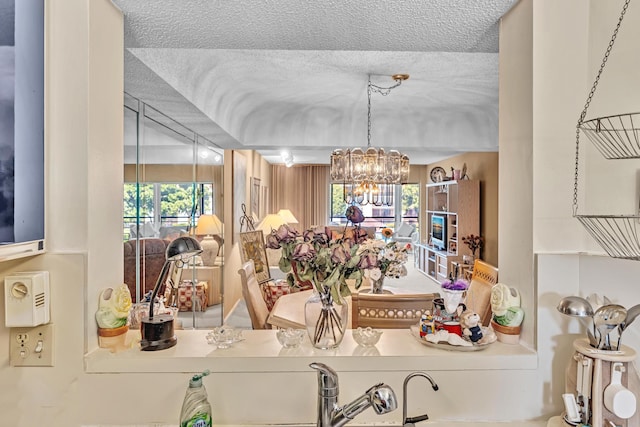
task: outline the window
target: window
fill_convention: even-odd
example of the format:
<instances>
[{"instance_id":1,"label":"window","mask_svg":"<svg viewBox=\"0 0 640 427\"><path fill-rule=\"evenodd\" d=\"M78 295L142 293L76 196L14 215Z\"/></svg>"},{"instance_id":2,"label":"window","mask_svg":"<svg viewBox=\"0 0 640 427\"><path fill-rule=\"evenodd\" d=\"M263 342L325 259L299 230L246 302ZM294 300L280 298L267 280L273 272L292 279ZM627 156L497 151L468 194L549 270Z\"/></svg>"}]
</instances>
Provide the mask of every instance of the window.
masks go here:
<instances>
[{"instance_id":1,"label":"window","mask_svg":"<svg viewBox=\"0 0 640 427\"><path fill-rule=\"evenodd\" d=\"M210 183L129 183L124 185L124 203L123 236L124 240L128 240L133 237L158 237L165 238L169 234L188 230L195 218L202 214L211 214L214 209L214 186Z\"/></svg>"},{"instance_id":2,"label":"window","mask_svg":"<svg viewBox=\"0 0 640 427\"><path fill-rule=\"evenodd\" d=\"M394 229L395 225L404 221L417 226L419 217L419 184L400 184L398 185L390 186L390 196L393 202L390 206L377 206L369 203L364 205L355 204L362 210L365 217L364 226L372 226L377 228L388 227ZM346 224L345 211L349 204L344 201L344 184L332 183L330 190L331 197L330 204L330 222L336 224Z\"/></svg>"}]
</instances>

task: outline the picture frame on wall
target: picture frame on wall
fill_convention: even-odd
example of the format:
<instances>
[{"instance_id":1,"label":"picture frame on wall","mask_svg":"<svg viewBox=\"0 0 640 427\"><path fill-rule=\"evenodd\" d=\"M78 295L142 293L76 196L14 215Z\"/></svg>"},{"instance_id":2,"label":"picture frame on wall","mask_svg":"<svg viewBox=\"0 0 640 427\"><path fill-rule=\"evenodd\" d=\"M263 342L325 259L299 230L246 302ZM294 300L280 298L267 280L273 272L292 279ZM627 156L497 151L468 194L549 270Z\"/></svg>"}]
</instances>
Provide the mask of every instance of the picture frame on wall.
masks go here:
<instances>
[{"instance_id":1,"label":"picture frame on wall","mask_svg":"<svg viewBox=\"0 0 640 427\"><path fill-rule=\"evenodd\" d=\"M240 233L240 251L242 262L243 264L249 260L253 260L254 262L256 277L259 283L265 282L271 279L264 240L264 236L262 230L258 230Z\"/></svg>"},{"instance_id":2,"label":"picture frame on wall","mask_svg":"<svg viewBox=\"0 0 640 427\"><path fill-rule=\"evenodd\" d=\"M251 194L251 212L252 216L258 220L262 219L262 214L260 208L260 202L261 184L260 186L261 180L255 177L252 179Z\"/></svg>"}]
</instances>

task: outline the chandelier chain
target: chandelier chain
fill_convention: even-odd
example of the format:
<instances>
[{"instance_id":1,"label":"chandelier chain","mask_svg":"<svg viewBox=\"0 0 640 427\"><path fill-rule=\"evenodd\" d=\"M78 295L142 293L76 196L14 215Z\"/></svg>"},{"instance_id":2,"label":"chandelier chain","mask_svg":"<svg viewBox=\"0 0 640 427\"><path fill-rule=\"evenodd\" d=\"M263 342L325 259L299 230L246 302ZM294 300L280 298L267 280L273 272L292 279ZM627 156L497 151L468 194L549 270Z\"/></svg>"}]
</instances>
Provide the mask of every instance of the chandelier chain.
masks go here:
<instances>
[{"instance_id":1,"label":"chandelier chain","mask_svg":"<svg viewBox=\"0 0 640 427\"><path fill-rule=\"evenodd\" d=\"M368 75L367 95L368 97L367 122L367 147L371 147L371 95L372 91L380 94L386 96L395 88L401 85L403 79L399 78L394 78L396 83L393 85L388 87L384 87L376 85L371 82L371 75Z\"/></svg>"},{"instance_id":2,"label":"chandelier chain","mask_svg":"<svg viewBox=\"0 0 640 427\"><path fill-rule=\"evenodd\" d=\"M578 204L578 183L579 161L579 148L580 130L585 118L589 107L608 59L613 47L623 20L629 6L630 0L626 0L624 4L619 18L602 60L601 64L593 84L587 98L583 109L578 120L576 127L576 141L575 158L574 181L573 204L573 216L577 216Z\"/></svg>"}]
</instances>

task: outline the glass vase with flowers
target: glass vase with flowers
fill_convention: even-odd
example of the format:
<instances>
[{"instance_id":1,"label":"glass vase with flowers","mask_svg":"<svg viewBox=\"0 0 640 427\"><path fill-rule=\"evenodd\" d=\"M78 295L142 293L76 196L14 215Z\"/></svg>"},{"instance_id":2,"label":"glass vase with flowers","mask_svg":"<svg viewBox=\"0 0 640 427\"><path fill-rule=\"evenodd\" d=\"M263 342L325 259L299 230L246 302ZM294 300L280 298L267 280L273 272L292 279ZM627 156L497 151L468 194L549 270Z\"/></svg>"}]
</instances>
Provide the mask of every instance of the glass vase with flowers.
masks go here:
<instances>
[{"instance_id":1,"label":"glass vase with flowers","mask_svg":"<svg viewBox=\"0 0 640 427\"><path fill-rule=\"evenodd\" d=\"M407 275L407 270L405 264L408 258L408 251L411 245L392 242L387 243L381 240L373 239L367 239L361 243L358 249L358 254L360 257L359 265L364 273L364 277L368 278L371 284L371 293L383 293L384 278L387 277L399 278Z\"/></svg>"},{"instance_id":2,"label":"glass vase with flowers","mask_svg":"<svg viewBox=\"0 0 640 427\"><path fill-rule=\"evenodd\" d=\"M479 235L470 234L470 235L462 237L462 242L466 244L471 251L474 261L476 258L476 251L478 254L480 257L480 253L484 245L484 238Z\"/></svg>"},{"instance_id":3,"label":"glass vase with flowers","mask_svg":"<svg viewBox=\"0 0 640 427\"><path fill-rule=\"evenodd\" d=\"M282 249L282 255L278 267L287 274L287 281L292 286L310 283L315 291L305 305L305 320L310 341L315 347L325 349L334 348L340 344L346 330L348 318L348 307L343 298L351 293L346 280L354 280L356 288L361 286L363 274L359 265L360 257L358 253L359 243L367 237L357 226L354 233L345 233L335 240L330 229L323 227L309 229L300 234L285 224L267 236L266 247L273 249Z\"/></svg>"}]
</instances>

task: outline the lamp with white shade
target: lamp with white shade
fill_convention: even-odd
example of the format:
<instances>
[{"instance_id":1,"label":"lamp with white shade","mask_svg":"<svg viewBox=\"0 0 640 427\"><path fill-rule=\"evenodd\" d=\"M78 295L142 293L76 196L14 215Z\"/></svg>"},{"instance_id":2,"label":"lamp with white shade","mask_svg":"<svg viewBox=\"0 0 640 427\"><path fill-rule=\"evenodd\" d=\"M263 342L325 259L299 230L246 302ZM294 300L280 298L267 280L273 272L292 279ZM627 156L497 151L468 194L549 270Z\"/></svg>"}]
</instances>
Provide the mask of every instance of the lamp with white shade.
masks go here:
<instances>
[{"instance_id":1,"label":"lamp with white shade","mask_svg":"<svg viewBox=\"0 0 640 427\"><path fill-rule=\"evenodd\" d=\"M288 224L296 224L299 222L292 213L289 209L280 209L277 214L278 215L282 217L284 221Z\"/></svg>"},{"instance_id":2,"label":"lamp with white shade","mask_svg":"<svg viewBox=\"0 0 640 427\"><path fill-rule=\"evenodd\" d=\"M260 222L256 228L256 230L262 230L264 234L269 234L273 230L277 230L281 225L286 224L286 222L283 217L277 214L270 214L265 216L265 218Z\"/></svg>"},{"instance_id":3,"label":"lamp with white shade","mask_svg":"<svg viewBox=\"0 0 640 427\"><path fill-rule=\"evenodd\" d=\"M199 217L195 231L195 235L204 235L200 245L202 248L201 258L205 266L213 266L215 262L219 249L219 244L213 237L213 235L218 235L222 233L222 224L219 218L214 214L212 215L204 214Z\"/></svg>"}]
</instances>

